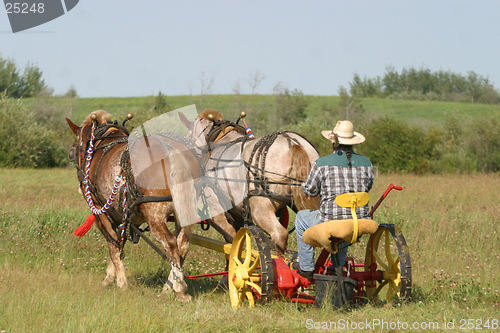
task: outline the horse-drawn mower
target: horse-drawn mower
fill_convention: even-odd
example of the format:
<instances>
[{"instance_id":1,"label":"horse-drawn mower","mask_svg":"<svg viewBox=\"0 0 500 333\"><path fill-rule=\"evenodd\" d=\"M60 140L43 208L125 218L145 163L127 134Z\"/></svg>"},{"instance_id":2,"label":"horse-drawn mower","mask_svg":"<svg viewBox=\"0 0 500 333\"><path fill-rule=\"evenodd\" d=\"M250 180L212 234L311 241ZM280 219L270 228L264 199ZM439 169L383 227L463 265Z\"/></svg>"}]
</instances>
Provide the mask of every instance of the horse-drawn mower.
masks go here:
<instances>
[{"instance_id":1,"label":"horse-drawn mower","mask_svg":"<svg viewBox=\"0 0 500 333\"><path fill-rule=\"evenodd\" d=\"M293 302L322 304L327 302L339 308L347 303L382 298L389 302L395 297L405 298L411 295L411 263L407 244L400 230L392 224L379 224L373 220L373 213L391 190L400 188L391 184L370 212L370 219L357 219L355 208L369 204L369 193L346 193L336 197L337 205L351 208L352 219L324 222L306 230L302 238L305 243L323 249L316 261L313 280L302 277L294 267L297 255L291 251L284 252L288 257L281 255L288 239L287 223L276 220L275 215L288 213L287 204L299 209L310 209L305 203L301 208L293 204L302 200L298 189L303 180L292 171L311 165L319 156L317 150L305 137L293 132L278 132L253 141L250 128L222 120L222 114L215 116L209 108L205 117L198 116L195 106L158 116L130 132L124 126L131 115L120 125L105 111L93 112L80 127L66 119L77 139L70 151L70 160L75 162L81 187L93 213L74 234L82 237L95 221L108 242L111 259L103 285L115 283L120 287L127 286L122 260L123 248L127 240L137 243L141 237L166 260L172 264L172 271L164 288L172 288L181 300L190 300L183 277L182 263L188 248L188 235L182 228L194 222L197 214L207 221L233 243L224 242L194 234L189 235L189 243L226 254L229 271L189 277L194 278L227 275L232 307L241 307L246 299L252 308L257 298L262 304L277 298ZM329 257L341 247L356 243L365 234L370 236L365 252L364 263L347 256L344 263L333 264ZM223 227L212 221L233 209L237 210L246 224L232 238ZM163 249L150 240L139 227L147 222L156 240L163 245ZM164 225L174 211L175 203L176 236ZM259 214L266 206L268 215ZM223 222L232 227L224 217ZM265 232L253 225L260 225ZM113 204L115 196L120 199Z\"/></svg>"},{"instance_id":2,"label":"horse-drawn mower","mask_svg":"<svg viewBox=\"0 0 500 333\"><path fill-rule=\"evenodd\" d=\"M337 204L350 208L354 219L329 221L310 228L304 233L303 240L310 245L324 248L315 263L314 278L312 282L300 275L297 270L292 268L293 258L287 259L285 257L272 254L274 246L266 234L253 225L239 230L232 243L226 243L197 235L191 235L190 243L225 253L229 263L227 272L190 276L190 278L198 278L228 274L229 294L232 306L236 308L242 306L247 298L250 307L255 306L255 300L265 303L273 299L283 299L287 301L303 303L313 303L319 306L326 302L335 307L340 307L348 303L356 303L382 299L390 303L395 296L403 300L411 296L411 264L409 250L405 239L399 228L392 224L379 224L371 219L358 219L354 208L368 204L369 197L367 193L347 193L337 197ZM364 262L356 262L352 256L348 256L343 267L334 267L328 256L337 251L337 245L344 241L355 243L364 234L370 235L366 248ZM402 188L391 184L371 211L370 216L392 189L402 190Z\"/></svg>"}]
</instances>

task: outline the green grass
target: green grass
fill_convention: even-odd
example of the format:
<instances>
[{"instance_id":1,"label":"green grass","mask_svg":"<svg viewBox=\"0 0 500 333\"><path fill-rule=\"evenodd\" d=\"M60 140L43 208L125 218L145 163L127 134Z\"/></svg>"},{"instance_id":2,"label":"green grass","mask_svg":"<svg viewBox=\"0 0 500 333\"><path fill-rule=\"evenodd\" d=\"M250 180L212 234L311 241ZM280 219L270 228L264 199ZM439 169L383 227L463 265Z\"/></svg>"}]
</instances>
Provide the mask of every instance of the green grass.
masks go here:
<instances>
[{"instance_id":1,"label":"green grass","mask_svg":"<svg viewBox=\"0 0 500 333\"><path fill-rule=\"evenodd\" d=\"M490 116L500 115L500 105L494 105L446 102L434 101L415 101L397 100L373 98L368 98L361 100L365 110L375 112L379 112L384 115L391 116L398 119L407 121L411 123L424 124L443 124L449 116L453 115L459 118L467 117L476 118L481 118L486 116Z\"/></svg>"},{"instance_id":2,"label":"green grass","mask_svg":"<svg viewBox=\"0 0 500 333\"><path fill-rule=\"evenodd\" d=\"M398 134L402 144L421 145L416 149L406 151L415 163L394 163L380 167L390 171L396 169L407 172L447 172L498 171L497 141L495 119L500 119L500 105L492 105L426 101L413 101L367 98L361 100L364 112L355 112L351 119L358 131L365 134L369 143L378 142L376 148L363 151L364 144L359 150L376 164L380 162L376 152L387 151L392 153L386 156L385 161L398 161L392 158L402 153L392 148L394 141L369 140L379 132ZM14 137L9 132L9 126L0 132L7 138L11 138L14 143L5 146L0 158L5 166L51 167L67 165L66 152L75 139L65 121L66 116L79 125L93 110L104 109L110 112L114 120L122 122L129 112L135 116L127 125L130 129L163 113L167 109L154 109L155 96L120 98L62 98L21 100L28 106L20 108L21 114L11 114L6 121L10 123L21 122L26 128L16 132ZM321 136L320 130L333 128L337 120L346 117L339 107L340 97L332 96L304 96L310 101L304 113L295 110L296 116L302 115L296 124L286 123L277 112L277 103L273 95L240 96L230 95L208 95L202 101L200 96L165 96L171 110L195 103L199 112L208 106L223 111L225 119L235 121L243 109L247 112L247 122L257 137L285 130L292 130L306 136L319 150L322 156L331 152L331 144ZM26 121L19 120L25 110L34 112L26 114ZM40 128L26 125L34 122L41 124ZM400 136L410 130L416 135ZM42 142L40 137L44 132L47 136ZM289 108L294 109L293 103L289 101ZM39 153L47 147L48 152ZM388 122L393 125L383 127ZM387 120L378 118L388 116ZM14 99L7 102L14 103Z\"/></svg>"},{"instance_id":3,"label":"green grass","mask_svg":"<svg viewBox=\"0 0 500 333\"><path fill-rule=\"evenodd\" d=\"M413 123L426 125L431 124L443 124L451 114L460 118L465 117L475 118L479 117L500 115L500 105L494 105L430 101L395 100L380 98L363 98L361 102L366 113L379 116L385 115ZM123 119L128 112L139 112L150 108L154 103L155 96L147 96L145 97L128 97L78 98L74 99L58 98L53 98L52 101L70 111L70 118L78 123L82 121L85 116L98 109L103 109L111 113L118 119ZM236 95L210 95L204 97L202 108L200 96L166 96L170 107L174 109L196 103L199 112L208 107L221 110L228 120L236 120L240 110L247 110L250 121L252 118L252 110L264 109L273 110L275 98L271 95L257 95L253 97L246 95L241 95L239 104ZM339 103L341 97L333 96L306 96L310 101L308 108L308 114L311 118L318 114L323 105L334 109ZM27 99L25 103L33 103L33 99Z\"/></svg>"},{"instance_id":4,"label":"green grass","mask_svg":"<svg viewBox=\"0 0 500 333\"><path fill-rule=\"evenodd\" d=\"M170 268L143 240L136 245L127 244L125 265L130 287L124 291L100 286L109 260L106 242L94 226L82 239L75 238L71 232L84 221L89 212L83 199L76 191L77 183L75 171L70 169L36 170L0 169L0 304L0 332L99 332L103 331L146 332L186 331L193 332L309 332L308 324L327 325L334 323L384 320L388 322L438 322L441 328L445 321L455 320L455 331L459 331L460 319L498 319L500 264L500 228L497 222L500 211L492 189L500 187L500 175L447 175L441 176L379 175L371 194L373 203L391 182L404 188L402 192L392 191L374 218L380 223L393 223L401 227L410 247L413 273L413 298L409 303L386 305L370 304L345 311L336 311L277 301L252 309L244 308L232 310L227 293L216 288L218 278L188 280L189 292L193 297L192 303L182 304L169 295L158 297ZM198 274L224 270L223 255L192 245L185 267L188 274ZM363 252L366 239L353 247L352 253ZM365 331L388 331L376 327ZM212 229L205 235L216 237Z\"/></svg>"}]
</instances>

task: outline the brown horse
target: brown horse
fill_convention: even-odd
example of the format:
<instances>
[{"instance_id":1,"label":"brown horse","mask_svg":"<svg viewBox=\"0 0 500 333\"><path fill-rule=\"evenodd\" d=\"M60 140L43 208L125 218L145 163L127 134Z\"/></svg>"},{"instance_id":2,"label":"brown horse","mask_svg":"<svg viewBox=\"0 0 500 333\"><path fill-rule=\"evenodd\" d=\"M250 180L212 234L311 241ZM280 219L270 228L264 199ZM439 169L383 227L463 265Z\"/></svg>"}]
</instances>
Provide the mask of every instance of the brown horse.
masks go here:
<instances>
[{"instance_id":1,"label":"brown horse","mask_svg":"<svg viewBox=\"0 0 500 333\"><path fill-rule=\"evenodd\" d=\"M173 290L180 301L190 301L191 297L186 293L187 289L182 268L189 246L189 225L196 221L196 194L193 181L199 176L199 164L196 158L178 142L164 138L146 137L147 149L139 149L140 141L133 150L129 142L129 134L126 128L110 121L112 115L99 109L86 118L80 127L67 119L69 126L77 138L75 145L78 150L75 159L81 187L90 206L96 206L93 210L97 226L107 240L111 259L107 269L107 275L101 285L106 286L115 284L120 288L127 288L127 282L123 264L124 254L123 250L127 237L122 235L120 228L126 226L123 214L130 217L128 221L138 228L145 221L149 226L152 236L161 244L172 267L169 277L161 293ZM119 198L127 198L128 203L127 207L119 200L114 200L107 212L100 214L98 210L103 208L107 199L112 197L113 189ZM175 213L177 236L170 231L167 225L167 218ZM148 198L171 198L170 201L153 202L146 200L132 204L137 197ZM96 134L92 157L85 162L91 139ZM131 166L131 155L137 161L143 161ZM88 181L86 190L85 185L86 173Z\"/></svg>"},{"instance_id":2,"label":"brown horse","mask_svg":"<svg viewBox=\"0 0 500 333\"><path fill-rule=\"evenodd\" d=\"M231 216L240 220L249 220L249 215L258 227L268 233L273 241L277 246L278 251L283 253L286 248L289 234L287 229L278 221L277 216L288 206L296 211L303 209L319 209L319 198L306 196L301 189L300 185L307 177L313 163L320 157L316 148L302 135L292 132L279 132L256 139L248 140L245 131L241 126L225 121L219 111L211 109L205 109L201 115L191 122L179 112L179 116L184 125L190 129L194 140L199 140L200 144L206 144L208 141L210 156L207 163L217 164L218 160L228 160L226 153L232 145L242 151L246 186L242 186L241 176L235 176L236 180L231 188L227 190L234 207L230 210ZM225 231L234 237L235 231L232 225L220 218L218 222ZM241 174L241 169L232 172ZM231 183L231 174L227 182ZM210 165L205 168L210 169Z\"/></svg>"}]
</instances>

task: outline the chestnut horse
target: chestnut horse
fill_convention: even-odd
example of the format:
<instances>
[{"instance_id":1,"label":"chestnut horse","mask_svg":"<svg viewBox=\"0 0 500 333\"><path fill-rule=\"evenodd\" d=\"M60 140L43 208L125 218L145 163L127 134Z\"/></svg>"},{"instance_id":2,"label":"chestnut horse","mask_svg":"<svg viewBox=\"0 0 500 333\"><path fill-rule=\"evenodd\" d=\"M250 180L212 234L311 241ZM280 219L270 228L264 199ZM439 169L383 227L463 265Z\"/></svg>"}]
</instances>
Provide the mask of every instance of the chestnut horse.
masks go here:
<instances>
[{"instance_id":1,"label":"chestnut horse","mask_svg":"<svg viewBox=\"0 0 500 333\"><path fill-rule=\"evenodd\" d=\"M75 145L79 152L75 158L81 188L96 218L96 224L107 240L111 259L102 286L115 284L120 288L127 288L127 282L123 265L124 253L123 249L128 236L120 230L126 227L125 220L137 227L145 222L148 224L152 235L161 245L172 267L169 277L161 293L173 290L179 301L190 301L182 267L189 248L189 225L196 221L196 194L194 186L194 179L199 176L199 162L187 149L183 149L178 142L150 137L147 149L132 149L127 129L111 121L111 114L101 110L94 112L86 118L80 127L66 118L69 126L77 138ZM170 231L167 225L167 218L175 212L177 236ZM143 198L167 198L172 200L155 202L146 200L132 204L138 196ZM131 165L130 160L133 153L137 161L144 161L143 165ZM101 212L106 209L107 197L113 202L106 213ZM121 199L126 198L128 205L122 200L112 200L114 192ZM91 143L96 134L92 156ZM156 161L150 160L151 152L156 156ZM132 172L131 168L140 168L139 172Z\"/></svg>"},{"instance_id":2,"label":"chestnut horse","mask_svg":"<svg viewBox=\"0 0 500 333\"><path fill-rule=\"evenodd\" d=\"M233 202L234 206L230 211L230 215L240 221L244 220L249 221L250 216L255 224L270 235L272 240L276 244L278 252L282 253L286 250L289 232L279 221L276 216L289 206L295 211L305 209L319 209L320 203L318 197L310 197L304 194L300 185L307 177L313 164L320 156L313 144L300 134L288 131L275 133L256 139L248 139L244 128L233 123L224 120L219 110L207 109L191 123L181 112L179 116L184 125L190 129L193 139L201 144L208 144L209 148L204 150L210 152L209 160L215 163L219 160L227 160L225 153L231 145L237 146L242 152L246 177L246 192L243 192L242 179L235 179L238 181L229 192L232 194L238 191L238 186L245 197L243 201ZM234 237L236 228L228 222L222 223L222 219L218 218L218 224L229 234ZM235 172L241 173L241 170Z\"/></svg>"}]
</instances>

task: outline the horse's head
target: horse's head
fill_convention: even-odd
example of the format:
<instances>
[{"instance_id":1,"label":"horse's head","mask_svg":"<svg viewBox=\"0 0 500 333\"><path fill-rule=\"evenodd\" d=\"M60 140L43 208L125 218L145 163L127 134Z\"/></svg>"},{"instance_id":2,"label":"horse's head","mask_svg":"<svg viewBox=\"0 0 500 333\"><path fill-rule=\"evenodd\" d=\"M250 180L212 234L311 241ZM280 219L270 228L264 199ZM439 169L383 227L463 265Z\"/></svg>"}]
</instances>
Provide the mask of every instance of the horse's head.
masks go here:
<instances>
[{"instance_id":1,"label":"horse's head","mask_svg":"<svg viewBox=\"0 0 500 333\"><path fill-rule=\"evenodd\" d=\"M92 113L86 117L81 126L78 126L71 121L70 119L66 118L66 120L70 128L76 136L76 139L69 151L69 160L75 163L78 169L82 169L83 168L87 147L90 140L92 130L93 122L96 125L106 122L107 120L111 120L111 115L105 111L99 110Z\"/></svg>"},{"instance_id":2,"label":"horse's head","mask_svg":"<svg viewBox=\"0 0 500 333\"><path fill-rule=\"evenodd\" d=\"M188 136L194 141L197 146L201 147L207 145L207 138L214 125L214 121L223 121L223 117L220 111L213 109L205 109L202 113L191 122L187 118L182 112L178 113L180 119L183 124L188 128L189 132Z\"/></svg>"}]
</instances>

